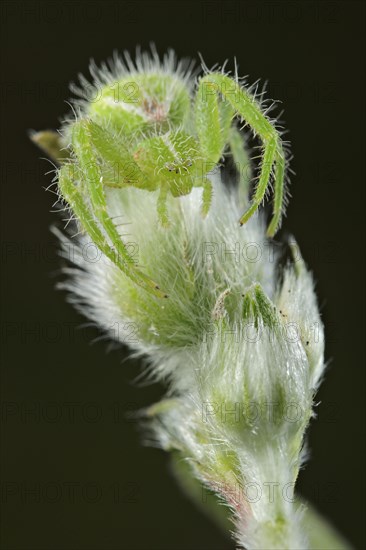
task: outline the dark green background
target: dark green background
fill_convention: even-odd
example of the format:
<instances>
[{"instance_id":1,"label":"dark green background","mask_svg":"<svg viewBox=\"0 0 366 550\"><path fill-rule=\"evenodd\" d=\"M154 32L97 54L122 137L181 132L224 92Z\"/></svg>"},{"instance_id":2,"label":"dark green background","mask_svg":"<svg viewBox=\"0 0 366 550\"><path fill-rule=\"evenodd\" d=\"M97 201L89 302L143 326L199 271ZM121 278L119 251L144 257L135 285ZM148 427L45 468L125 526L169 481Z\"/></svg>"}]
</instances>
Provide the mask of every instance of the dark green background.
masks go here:
<instances>
[{"instance_id":1,"label":"dark green background","mask_svg":"<svg viewBox=\"0 0 366 550\"><path fill-rule=\"evenodd\" d=\"M153 39L161 53L172 46L180 56L194 56L200 51L208 65L237 57L241 73L268 81L269 97L282 100L294 156L292 197L284 227L296 236L305 258L314 273L327 334L326 355L330 367L318 397L318 418L309 430L311 458L299 481L299 487L357 548L364 548L363 528L364 506L364 336L363 332L364 186L363 161L365 123L364 114L363 2L345 2L155 2L4 2L2 6L3 55L1 108L3 121L1 150L4 156L1 178L2 202L2 354L2 547L7 550L98 550L229 549L235 547L182 495L168 472L168 457L159 450L141 447L136 423L126 421L122 412L149 404L161 395L161 387L138 387L130 383L142 368L136 361L126 360L127 348L106 353L106 342L91 343L99 334L65 302L65 295L54 290L60 264L49 228L59 217L50 212L54 196L43 189L51 180L43 174L50 168L27 138L27 129L57 128L59 117L67 113L68 84L80 71L86 74L90 56L101 62L116 49L133 51L137 43L146 48ZM74 500L69 485L75 483Z\"/></svg>"}]
</instances>

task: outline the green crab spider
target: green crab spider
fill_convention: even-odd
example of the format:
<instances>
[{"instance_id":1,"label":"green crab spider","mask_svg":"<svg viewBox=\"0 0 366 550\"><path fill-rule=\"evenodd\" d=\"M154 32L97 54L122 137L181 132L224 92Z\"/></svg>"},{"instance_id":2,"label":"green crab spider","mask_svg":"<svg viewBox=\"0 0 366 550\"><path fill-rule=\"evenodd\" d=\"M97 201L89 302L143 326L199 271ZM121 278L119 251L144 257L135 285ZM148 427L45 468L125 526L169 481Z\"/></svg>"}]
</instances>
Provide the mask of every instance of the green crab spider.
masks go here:
<instances>
[{"instance_id":1,"label":"green crab spider","mask_svg":"<svg viewBox=\"0 0 366 550\"><path fill-rule=\"evenodd\" d=\"M178 71L174 72L156 64L132 66L132 62L127 60L128 68L123 76L113 81L112 74L96 77L98 96L83 102L82 114L65 127L65 137L69 142L69 159L59 168L58 179L60 192L97 246L135 283L159 296L166 296L164 291L135 265L113 221L107 212L106 187L122 188L132 186L148 191L158 191L157 212L159 221L164 227L169 225L167 202L169 196L178 197L189 194L195 186L202 188L202 215L206 216L209 211L212 198L212 187L208 174L220 165L221 160L229 151L238 166L247 158L244 148L244 139L235 119L249 126L262 142L263 154L258 180L251 203L238 222L242 225L250 219L263 201L273 179L274 192L273 215L267 231L267 236L272 237L279 227L284 204L285 155L280 133L251 93L235 79L221 72L206 72L196 83L196 95L192 94L192 76Z\"/></svg>"}]
</instances>

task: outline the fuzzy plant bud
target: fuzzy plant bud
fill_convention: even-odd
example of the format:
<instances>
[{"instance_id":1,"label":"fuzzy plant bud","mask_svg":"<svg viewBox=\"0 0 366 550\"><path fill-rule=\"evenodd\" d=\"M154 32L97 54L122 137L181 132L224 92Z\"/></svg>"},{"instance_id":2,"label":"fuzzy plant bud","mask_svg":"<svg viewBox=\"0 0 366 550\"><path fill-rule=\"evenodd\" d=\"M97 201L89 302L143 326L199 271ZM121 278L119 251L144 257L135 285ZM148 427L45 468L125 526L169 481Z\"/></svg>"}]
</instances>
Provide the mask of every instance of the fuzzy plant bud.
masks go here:
<instances>
[{"instance_id":1,"label":"fuzzy plant bud","mask_svg":"<svg viewBox=\"0 0 366 550\"><path fill-rule=\"evenodd\" d=\"M154 444L172 452L189 466L190 475L218 496L231 512L237 544L242 548L304 550L311 547L303 519L304 509L295 499L295 483L304 458L304 435L313 414L313 399L324 370L323 331L311 277L293 240L279 248L268 236L277 228L284 202L284 148L276 125L243 82L220 71L210 72L204 67L205 75L196 82L189 66L177 63L171 53L161 63L153 51L153 56L139 55L135 63L115 58L113 66L91 69L94 81L91 85L83 78L74 115L61 129L60 150L66 151L55 180L66 209L70 208L77 234L57 231L65 257L74 263L60 287L67 290L72 303L90 319L147 362L147 376L167 386L166 398L144 410L148 437ZM245 141L239 124L246 122L263 141L263 167L253 199L249 199L249 182L241 168L248 168ZM271 231L267 230L264 215L254 215L273 177L275 193ZM235 100L228 92L229 87L238 94ZM283 249L287 249L289 260L283 261ZM233 175L233 160L239 173Z\"/></svg>"}]
</instances>

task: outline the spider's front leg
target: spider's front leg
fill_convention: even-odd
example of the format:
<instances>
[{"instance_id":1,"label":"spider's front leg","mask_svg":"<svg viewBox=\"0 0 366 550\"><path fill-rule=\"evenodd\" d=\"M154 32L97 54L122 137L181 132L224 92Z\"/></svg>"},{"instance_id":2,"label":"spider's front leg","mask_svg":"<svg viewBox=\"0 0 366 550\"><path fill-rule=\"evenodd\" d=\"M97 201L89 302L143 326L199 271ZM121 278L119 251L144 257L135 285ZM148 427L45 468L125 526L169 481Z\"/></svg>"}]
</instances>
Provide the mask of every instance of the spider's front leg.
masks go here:
<instances>
[{"instance_id":1,"label":"spider's front leg","mask_svg":"<svg viewBox=\"0 0 366 550\"><path fill-rule=\"evenodd\" d=\"M264 150L259 179L253 198L252 203L240 219L240 225L244 224L256 211L263 200L269 185L273 167L275 167L274 182L274 208L273 217L267 231L267 236L273 236L279 227L283 208L284 180L285 172L285 158L281 139L279 133L262 112L259 105L250 94L233 79L221 73L212 73L204 76L200 81L197 93L196 108L196 122L197 132L204 151L210 161L218 162L223 150L222 129L220 125L220 115L218 98L223 97L234 111L235 115L240 116L262 140Z\"/></svg>"},{"instance_id":2,"label":"spider's front leg","mask_svg":"<svg viewBox=\"0 0 366 550\"><path fill-rule=\"evenodd\" d=\"M59 185L61 193L73 209L82 226L90 235L99 248L134 282L143 288L161 297L166 296L156 283L134 266L134 262L123 242L113 222L108 214L104 191L102 174L93 149L91 136L92 128L88 120L80 120L74 124L72 134L72 147L79 164L69 164L62 167L59 174ZM75 168L77 179L80 174L80 182L76 184L72 172ZM86 205L90 204L91 209Z\"/></svg>"},{"instance_id":3,"label":"spider's front leg","mask_svg":"<svg viewBox=\"0 0 366 550\"><path fill-rule=\"evenodd\" d=\"M204 218L207 215L212 201L213 192L211 183L207 176L208 173L217 168L218 164L226 146L233 117L235 113L228 102L219 102L217 94L209 94L204 97L198 92L196 97L194 114L195 118L195 124L198 140L201 159L200 160L200 174L195 178L194 187L203 187L202 204L201 211Z\"/></svg>"},{"instance_id":4,"label":"spider's front leg","mask_svg":"<svg viewBox=\"0 0 366 550\"><path fill-rule=\"evenodd\" d=\"M109 187L120 188L131 186L147 190L153 190L148 179L130 153L126 145L119 139L118 140L107 130L91 120L87 120L85 123L90 140L92 144L99 156L108 167L107 174L110 174L102 182Z\"/></svg>"}]
</instances>

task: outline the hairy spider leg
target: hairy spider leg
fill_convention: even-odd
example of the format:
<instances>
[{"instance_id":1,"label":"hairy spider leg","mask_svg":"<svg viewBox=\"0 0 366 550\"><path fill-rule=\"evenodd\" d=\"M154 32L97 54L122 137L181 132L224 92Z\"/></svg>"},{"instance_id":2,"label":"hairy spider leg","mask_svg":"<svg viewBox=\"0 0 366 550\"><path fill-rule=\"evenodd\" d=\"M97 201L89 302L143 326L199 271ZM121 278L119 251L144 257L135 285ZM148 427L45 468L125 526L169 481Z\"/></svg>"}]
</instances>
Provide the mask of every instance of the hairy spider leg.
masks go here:
<instances>
[{"instance_id":1,"label":"hairy spider leg","mask_svg":"<svg viewBox=\"0 0 366 550\"><path fill-rule=\"evenodd\" d=\"M273 218L267 232L267 236L273 236L278 228L280 223L283 206L283 199L285 160L280 135L276 129L261 111L260 107L253 97L233 79L221 73L210 73L201 78L197 92L199 108L196 112L196 123L199 136L211 159L217 157L219 150L218 130L219 126L218 105L214 100L214 95L225 98L240 117L249 124L255 133L261 138L264 150L259 179L253 198L252 203L238 222L242 225L247 222L256 211L263 200L270 182L273 165L278 165L275 174L275 194L279 195L275 201L275 210ZM213 129L208 133L207 128Z\"/></svg>"},{"instance_id":2,"label":"hairy spider leg","mask_svg":"<svg viewBox=\"0 0 366 550\"><path fill-rule=\"evenodd\" d=\"M60 169L58 173L58 185L62 196L69 204L84 228L88 233L93 241L98 243L98 247L109 259L117 264L116 251L110 246L102 232L92 216L89 210L85 205L82 195L73 180L75 175L75 165L71 164L65 164Z\"/></svg>"},{"instance_id":3,"label":"hairy spider leg","mask_svg":"<svg viewBox=\"0 0 366 550\"><path fill-rule=\"evenodd\" d=\"M209 82L203 82L201 78L197 91L195 103L195 125L201 151L206 163L204 168L206 174L216 167L223 153L227 139L233 114L231 106L225 103L221 106L219 103L219 97L216 90L217 86L213 83Z\"/></svg>"},{"instance_id":4,"label":"hairy spider leg","mask_svg":"<svg viewBox=\"0 0 366 550\"><path fill-rule=\"evenodd\" d=\"M235 112L232 107L228 102L218 101L218 96L214 89L208 84L205 88L199 87L196 96L194 113L195 119L195 126L201 153L203 159L201 179L200 182L195 181L195 187L202 187L203 189L201 213L204 218L207 215L212 201L213 191L211 182L206 175L211 171L217 168L227 143L231 125Z\"/></svg>"},{"instance_id":5,"label":"hairy spider leg","mask_svg":"<svg viewBox=\"0 0 366 550\"><path fill-rule=\"evenodd\" d=\"M123 142L114 140L112 135L107 129L103 128L98 124L91 120L87 120L85 124L92 143L96 151L102 159L106 161L113 170L112 181L103 180L104 185L116 188L122 188L130 186L149 190L149 183L148 179L136 162Z\"/></svg>"},{"instance_id":6,"label":"hairy spider leg","mask_svg":"<svg viewBox=\"0 0 366 550\"><path fill-rule=\"evenodd\" d=\"M88 129L90 123L86 120L80 120L73 126L72 139L73 150L80 164L81 174L81 192L71 178L65 178L63 172L61 178L60 189L66 199L75 211L85 229L92 230L90 234L103 252L107 250L110 259L134 282L146 290L154 293L161 298L166 296L155 282L134 266L133 260L123 242L113 222L108 214L103 187L103 179L92 146ZM109 244L106 248L106 240L96 223L91 221L93 214L99 222L115 248L111 253ZM92 209L91 213L83 204L83 187L85 185Z\"/></svg>"},{"instance_id":7,"label":"hairy spider leg","mask_svg":"<svg viewBox=\"0 0 366 550\"><path fill-rule=\"evenodd\" d=\"M278 150L276 153L275 176L274 189L274 199L273 216L269 226L267 230L267 236L273 237L277 231L280 225L283 211L284 191L284 183L286 163L285 158L285 154L282 147L282 144L279 144Z\"/></svg>"}]
</instances>

